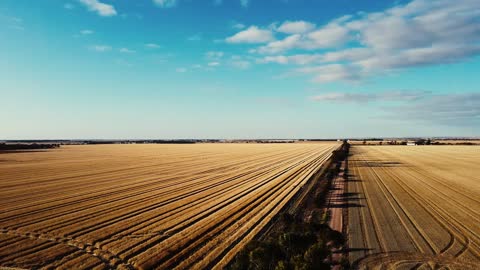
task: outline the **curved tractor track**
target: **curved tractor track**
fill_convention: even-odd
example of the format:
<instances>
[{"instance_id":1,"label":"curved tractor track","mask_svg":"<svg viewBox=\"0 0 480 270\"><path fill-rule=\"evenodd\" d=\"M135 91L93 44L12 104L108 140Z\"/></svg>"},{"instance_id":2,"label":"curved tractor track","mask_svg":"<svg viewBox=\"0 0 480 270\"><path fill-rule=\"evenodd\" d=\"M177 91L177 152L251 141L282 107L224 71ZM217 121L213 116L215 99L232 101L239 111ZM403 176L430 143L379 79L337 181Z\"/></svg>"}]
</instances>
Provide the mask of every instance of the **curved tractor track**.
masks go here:
<instances>
[{"instance_id":1,"label":"curved tractor track","mask_svg":"<svg viewBox=\"0 0 480 270\"><path fill-rule=\"evenodd\" d=\"M41 152L2 154L0 167L0 267L79 269L220 269L276 215L330 157L333 150L339 147L339 143L297 143L293 144L206 144L184 145L120 145L66 146L59 149Z\"/></svg>"},{"instance_id":2,"label":"curved tractor track","mask_svg":"<svg viewBox=\"0 0 480 270\"><path fill-rule=\"evenodd\" d=\"M357 146L352 148L348 186L348 194L353 194L348 211L348 232L349 258L356 269L477 269L480 264L480 166L480 148L472 147L427 146L423 147L397 146Z\"/></svg>"}]
</instances>

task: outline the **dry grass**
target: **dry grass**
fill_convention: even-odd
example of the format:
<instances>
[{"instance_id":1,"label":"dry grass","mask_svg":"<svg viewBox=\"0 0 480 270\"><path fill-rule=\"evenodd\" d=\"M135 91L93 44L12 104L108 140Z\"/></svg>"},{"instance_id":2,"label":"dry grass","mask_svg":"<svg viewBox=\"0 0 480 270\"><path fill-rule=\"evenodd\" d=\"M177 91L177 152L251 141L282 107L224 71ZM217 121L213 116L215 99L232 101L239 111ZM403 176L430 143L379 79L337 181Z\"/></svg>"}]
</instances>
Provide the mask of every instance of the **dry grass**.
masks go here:
<instances>
[{"instance_id":1,"label":"dry grass","mask_svg":"<svg viewBox=\"0 0 480 270\"><path fill-rule=\"evenodd\" d=\"M69 146L47 151L0 154L0 266L23 267L57 267L61 269L98 269L117 268L121 269L150 268L168 269L219 268L225 265L288 201L330 155L339 143L319 143L315 144L207 144L185 145L119 145Z\"/></svg>"},{"instance_id":2,"label":"dry grass","mask_svg":"<svg viewBox=\"0 0 480 270\"><path fill-rule=\"evenodd\" d=\"M480 148L464 146L370 146L352 148L353 155L350 160L350 177L348 186L350 207L348 208L349 246L355 250L350 253L350 259L363 269L436 269L442 267L453 269L477 269L480 260Z\"/></svg>"}]
</instances>

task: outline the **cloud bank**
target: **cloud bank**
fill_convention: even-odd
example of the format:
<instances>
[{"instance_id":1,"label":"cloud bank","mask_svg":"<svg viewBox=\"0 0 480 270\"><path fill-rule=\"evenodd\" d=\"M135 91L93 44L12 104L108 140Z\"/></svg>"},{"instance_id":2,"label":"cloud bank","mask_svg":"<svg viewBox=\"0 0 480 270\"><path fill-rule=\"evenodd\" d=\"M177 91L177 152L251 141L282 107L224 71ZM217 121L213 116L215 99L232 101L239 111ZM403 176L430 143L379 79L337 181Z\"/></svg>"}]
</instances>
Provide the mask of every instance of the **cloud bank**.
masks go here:
<instances>
[{"instance_id":1,"label":"cloud bank","mask_svg":"<svg viewBox=\"0 0 480 270\"><path fill-rule=\"evenodd\" d=\"M480 1L472 0L439 0L435 1L425 0L414 0L407 4L395 6L381 12L353 14L334 19L325 25L317 27L314 23L303 21L285 21L277 27L264 28L252 26L225 39L228 43L263 44L249 51L258 55L257 63L274 63L286 65L308 65L304 68L293 68L294 72L311 75L314 82L348 81L357 80L383 73L407 68L461 62L480 54Z\"/></svg>"},{"instance_id":2,"label":"cloud bank","mask_svg":"<svg viewBox=\"0 0 480 270\"><path fill-rule=\"evenodd\" d=\"M311 97L312 101L323 103L348 104L356 104L360 106L370 103L374 106L378 106L384 113L383 117L390 119L401 120L406 120L416 122L432 122L437 124L441 124L461 126L474 126L480 124L480 93L444 94L435 94L429 91L385 91L377 93L349 93L337 92L327 93Z\"/></svg>"}]
</instances>

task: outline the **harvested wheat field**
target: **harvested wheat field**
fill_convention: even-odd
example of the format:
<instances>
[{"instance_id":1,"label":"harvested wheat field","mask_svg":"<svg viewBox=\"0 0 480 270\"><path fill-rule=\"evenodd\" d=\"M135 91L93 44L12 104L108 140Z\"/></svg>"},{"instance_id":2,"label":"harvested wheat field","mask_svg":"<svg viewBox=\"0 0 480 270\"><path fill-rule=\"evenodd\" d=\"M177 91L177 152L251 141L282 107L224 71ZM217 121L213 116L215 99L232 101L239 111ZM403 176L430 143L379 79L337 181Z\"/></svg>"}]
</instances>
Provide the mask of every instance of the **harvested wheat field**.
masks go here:
<instances>
[{"instance_id":1,"label":"harvested wheat field","mask_svg":"<svg viewBox=\"0 0 480 270\"><path fill-rule=\"evenodd\" d=\"M348 207L349 260L361 269L480 269L480 147L456 146L357 146L352 148L352 155L349 161L349 173L348 192L345 197Z\"/></svg>"},{"instance_id":2,"label":"harvested wheat field","mask_svg":"<svg viewBox=\"0 0 480 270\"><path fill-rule=\"evenodd\" d=\"M225 266L238 250L251 240L289 200L327 159L339 143L319 143L315 144L201 144L179 145L102 145L68 146L52 150L0 154L0 267L80 269L185 269L218 268Z\"/></svg>"}]
</instances>

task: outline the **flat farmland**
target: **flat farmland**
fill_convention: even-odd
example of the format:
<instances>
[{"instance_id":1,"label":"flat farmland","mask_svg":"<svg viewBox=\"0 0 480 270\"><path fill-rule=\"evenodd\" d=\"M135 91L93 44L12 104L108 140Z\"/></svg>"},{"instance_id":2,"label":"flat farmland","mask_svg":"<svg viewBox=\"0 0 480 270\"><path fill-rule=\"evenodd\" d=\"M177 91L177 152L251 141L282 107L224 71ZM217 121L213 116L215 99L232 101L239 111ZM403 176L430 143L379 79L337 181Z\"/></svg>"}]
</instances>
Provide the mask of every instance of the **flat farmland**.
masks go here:
<instances>
[{"instance_id":1,"label":"flat farmland","mask_svg":"<svg viewBox=\"0 0 480 270\"><path fill-rule=\"evenodd\" d=\"M331 155L332 151L339 147L338 143L290 144L200 144L178 145L101 145L67 146L52 150L0 154L0 267L79 269L184 269L222 268L247 243L251 240L294 195Z\"/></svg>"},{"instance_id":2,"label":"flat farmland","mask_svg":"<svg viewBox=\"0 0 480 270\"><path fill-rule=\"evenodd\" d=\"M348 242L350 251L348 259L361 269L479 269L480 265L480 147L458 146L355 146L351 148L352 155L349 161L349 170L348 191L344 197L348 207Z\"/></svg>"}]
</instances>

